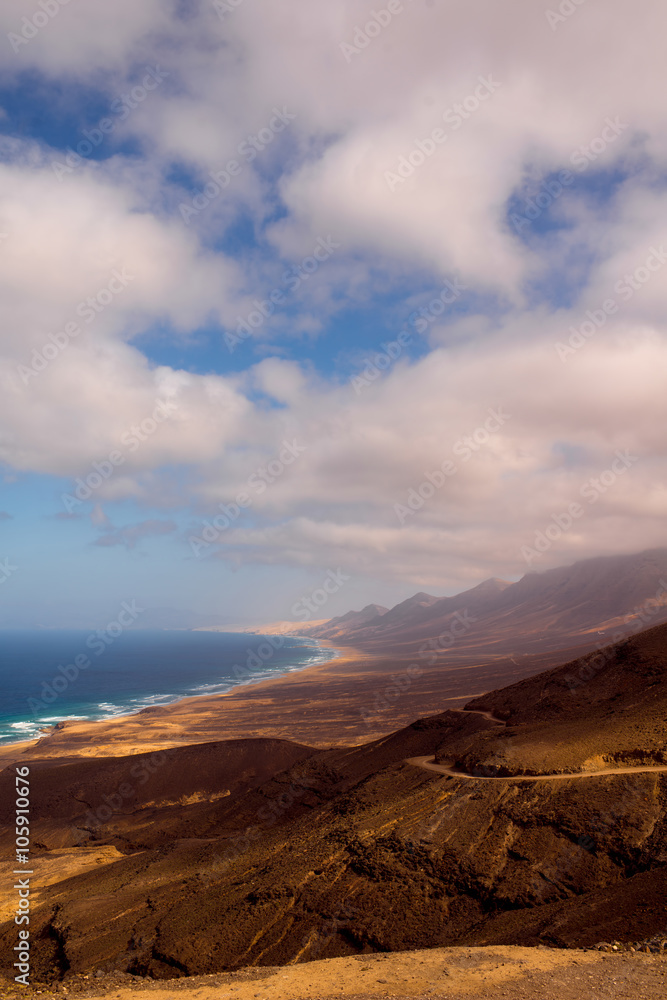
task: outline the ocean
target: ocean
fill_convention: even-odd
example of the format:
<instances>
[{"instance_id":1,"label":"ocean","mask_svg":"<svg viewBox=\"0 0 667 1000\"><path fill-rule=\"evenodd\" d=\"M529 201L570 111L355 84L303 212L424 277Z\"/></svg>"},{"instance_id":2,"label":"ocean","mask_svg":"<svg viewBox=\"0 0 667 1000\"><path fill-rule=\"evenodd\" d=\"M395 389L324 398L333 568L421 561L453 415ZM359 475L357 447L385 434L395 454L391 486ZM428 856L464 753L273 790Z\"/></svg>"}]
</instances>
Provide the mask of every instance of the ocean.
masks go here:
<instances>
[{"instance_id":1,"label":"ocean","mask_svg":"<svg viewBox=\"0 0 667 1000\"><path fill-rule=\"evenodd\" d=\"M0 681L2 692L0 707L0 744L35 738L44 728L66 719L95 720L128 714L149 706L164 705L184 697L228 692L233 688L302 669L313 664L331 659L335 654L307 637L279 636L216 632L127 630L113 639L105 633L105 641L89 631L49 630L0 630Z\"/></svg>"}]
</instances>

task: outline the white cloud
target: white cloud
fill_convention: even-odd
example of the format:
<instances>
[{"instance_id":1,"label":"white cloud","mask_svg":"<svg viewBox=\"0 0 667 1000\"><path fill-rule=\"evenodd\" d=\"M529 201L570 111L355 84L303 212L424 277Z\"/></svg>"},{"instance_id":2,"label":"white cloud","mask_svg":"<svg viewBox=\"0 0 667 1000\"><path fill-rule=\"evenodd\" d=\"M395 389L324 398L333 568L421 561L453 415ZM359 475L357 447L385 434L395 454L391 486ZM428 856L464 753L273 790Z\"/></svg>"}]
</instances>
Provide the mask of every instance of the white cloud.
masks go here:
<instances>
[{"instance_id":1,"label":"white cloud","mask_svg":"<svg viewBox=\"0 0 667 1000\"><path fill-rule=\"evenodd\" d=\"M97 490L95 503L130 496L161 507L189 502L202 516L236 496L256 468L271 461L287 438L308 447L222 539L222 553L237 560L315 565L344 560L359 571L441 587L491 573L521 572L519 550L625 448L638 458L544 557L544 565L598 552L663 544L667 264L624 300L615 285L664 245L667 110L663 99L665 6L651 0L631 12L621 0L589 0L554 33L533 0L427 5L415 1L348 63L341 49L367 14L350 0L331 5L249 0L221 22L206 2L177 17L177 5L72 0L14 54L7 38L33 10L20 0L8 0L0 13L0 34L11 56L4 74L37 68L51 81L101 86L112 101L147 64L164 66L170 77L118 130L139 143L142 155L84 163L60 181L52 169L53 151L26 141L4 142L0 180L0 292L3 300L0 459L16 469L82 477L114 449L127 448L122 466ZM510 311L500 318L481 313L429 331L429 354L414 364L406 356L363 393L280 357L280 337L317 333L342 295L372 298L378 273L388 281L417 272L427 279L459 275L475 294L492 292ZM284 315L257 331L258 348L273 354L259 363L249 343L245 373L201 375L151 365L136 344L136 335L161 322L182 339L209 322L234 326L277 281L287 261L302 259L326 233L342 244L315 282L303 284ZM594 151L588 177L599 167L620 173L617 194L598 202L594 190L563 194L553 211L570 228L523 243L505 220L509 200L526 182L534 195L548 172L569 168L582 145ZM297 117L187 226L177 208L186 196L168 170L184 163L202 181L238 154L239 144L269 121L275 106ZM500 406L512 417L402 526L393 509ZM242 260L211 248L241 211L251 213L261 251ZM620 307L565 361L554 349L612 296ZM79 319L82 330L36 375L21 379L20 372L64 325ZM575 299L571 309L532 305L530 282L548 286L563 276ZM122 439L149 418L159 399L173 402L175 412L133 450ZM447 135L399 184L386 178L438 128ZM108 289L115 270L131 276L87 325L78 304ZM475 93L481 77L501 84L459 119L456 106ZM616 141L592 146L609 118L624 123ZM179 489L164 494L163 467L185 467ZM378 346L394 333L378 327Z\"/></svg>"},{"instance_id":2,"label":"white cloud","mask_svg":"<svg viewBox=\"0 0 667 1000\"><path fill-rule=\"evenodd\" d=\"M162 33L173 33L176 28L172 14L176 5L155 0L146 0L139 5L129 0L119 0L111 6L102 0L46 0L43 5L23 0L5 0L0 11L0 37L4 45L7 69L37 68L49 74L88 77L100 71L122 72L130 67L132 56L139 57L148 50L150 41L158 39Z\"/></svg>"}]
</instances>

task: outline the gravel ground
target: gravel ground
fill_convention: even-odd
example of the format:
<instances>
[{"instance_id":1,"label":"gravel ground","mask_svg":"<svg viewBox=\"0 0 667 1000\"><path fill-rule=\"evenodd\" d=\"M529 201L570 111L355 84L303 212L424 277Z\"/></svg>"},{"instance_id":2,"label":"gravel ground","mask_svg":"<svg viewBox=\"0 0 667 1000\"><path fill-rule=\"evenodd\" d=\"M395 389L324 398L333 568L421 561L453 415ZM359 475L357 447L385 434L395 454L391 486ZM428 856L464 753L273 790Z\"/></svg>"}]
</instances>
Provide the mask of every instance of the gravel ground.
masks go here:
<instances>
[{"instance_id":1,"label":"gravel ground","mask_svg":"<svg viewBox=\"0 0 667 1000\"><path fill-rule=\"evenodd\" d=\"M78 1000L141 1000L141 994L151 994L157 1000L172 1000L182 995L184 1000L365 1000L394 997L403 1000L502 1000L554 1000L608 1000L615 997L636 1000L665 1000L667 959L663 954L615 953L537 948L495 947L491 948L447 948L424 951L365 955L280 967L249 968L235 972L165 981L146 980L123 974L70 978L52 988L36 985L27 988L0 982L0 998L11 1000L21 997L72 997Z\"/></svg>"}]
</instances>

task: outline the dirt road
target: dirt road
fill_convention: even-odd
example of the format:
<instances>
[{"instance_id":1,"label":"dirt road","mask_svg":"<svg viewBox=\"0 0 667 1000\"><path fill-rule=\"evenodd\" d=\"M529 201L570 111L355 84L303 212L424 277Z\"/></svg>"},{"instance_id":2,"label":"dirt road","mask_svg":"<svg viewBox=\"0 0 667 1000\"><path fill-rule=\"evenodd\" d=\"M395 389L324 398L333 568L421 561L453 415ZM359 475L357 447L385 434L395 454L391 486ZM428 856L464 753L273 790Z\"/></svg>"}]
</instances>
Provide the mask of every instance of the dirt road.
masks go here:
<instances>
[{"instance_id":1,"label":"dirt road","mask_svg":"<svg viewBox=\"0 0 667 1000\"><path fill-rule=\"evenodd\" d=\"M436 764L433 757L428 755L406 759L406 763L428 770L454 777L488 781L525 781L546 780L550 781L565 780L620 774L652 772L667 772L667 765L663 765L636 767L614 768L592 771L559 774L503 776L491 775L477 775L458 770L446 765Z\"/></svg>"}]
</instances>

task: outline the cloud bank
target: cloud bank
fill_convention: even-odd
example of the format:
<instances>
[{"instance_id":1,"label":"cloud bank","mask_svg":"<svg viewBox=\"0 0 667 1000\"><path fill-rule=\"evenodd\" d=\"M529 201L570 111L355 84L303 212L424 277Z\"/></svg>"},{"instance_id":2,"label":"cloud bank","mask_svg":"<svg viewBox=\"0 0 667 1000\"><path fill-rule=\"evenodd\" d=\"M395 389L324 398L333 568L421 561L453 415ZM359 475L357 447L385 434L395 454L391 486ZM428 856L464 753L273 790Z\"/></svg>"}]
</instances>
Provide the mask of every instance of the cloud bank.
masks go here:
<instances>
[{"instance_id":1,"label":"cloud bank","mask_svg":"<svg viewBox=\"0 0 667 1000\"><path fill-rule=\"evenodd\" d=\"M182 550L235 500L263 468L265 486L216 537L210 555L234 565L344 566L363 575L443 588L600 554L665 544L665 364L667 360L667 111L663 97L666 9L656 0L631 11L621 0L587 0L567 14L523 0L432 3L406 0L363 10L358 3L136 3L36 4L7 0L0 12L4 86L32 77L59 89L74 126L62 140L7 131L0 148L1 460L9 470L55 476L96 485L88 500L95 505L132 499L148 509L187 511ZM407 290L393 327L378 315L376 349L362 351L352 377L341 376L334 360L314 365L308 353L332 329L345 299L371 308L394 285ZM186 353L197 330L214 331L218 358L206 372L155 362L142 337L158 326ZM176 525L167 515L101 534L96 545L133 547L146 535L172 534ZM448 289L461 288L456 310L422 288ZM85 115L77 103L85 93L97 95L100 113ZM287 440L304 449L289 466L278 458ZM248 334L232 353L228 340L242 319ZM296 341L303 345L300 362L285 356ZM323 260L315 252L327 241L336 248ZM410 314L405 343L396 340Z\"/></svg>"}]
</instances>

